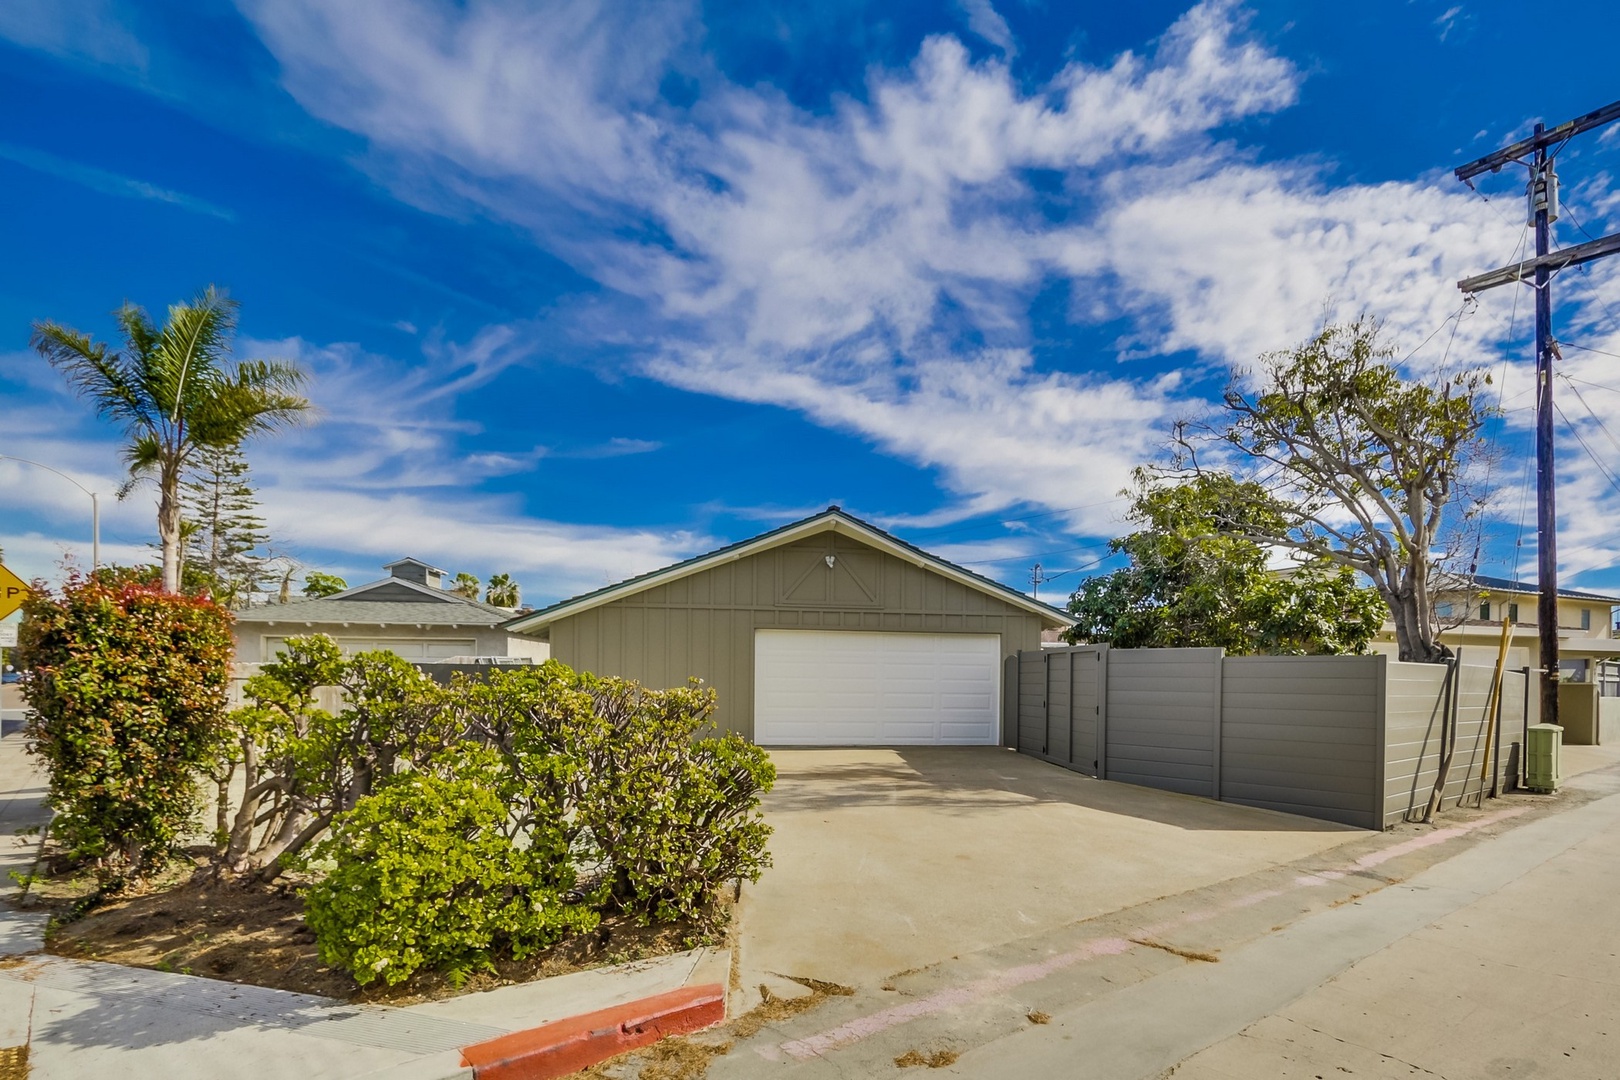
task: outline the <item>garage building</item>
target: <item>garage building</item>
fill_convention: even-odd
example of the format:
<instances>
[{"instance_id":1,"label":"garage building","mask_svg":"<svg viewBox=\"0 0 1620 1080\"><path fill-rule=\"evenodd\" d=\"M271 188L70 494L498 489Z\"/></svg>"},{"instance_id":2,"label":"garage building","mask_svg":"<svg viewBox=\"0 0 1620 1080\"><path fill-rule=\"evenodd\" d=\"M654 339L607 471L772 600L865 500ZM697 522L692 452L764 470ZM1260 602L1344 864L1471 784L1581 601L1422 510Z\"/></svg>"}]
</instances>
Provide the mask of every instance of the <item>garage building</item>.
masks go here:
<instances>
[{"instance_id":1,"label":"garage building","mask_svg":"<svg viewBox=\"0 0 1620 1080\"><path fill-rule=\"evenodd\" d=\"M827 511L731 546L510 620L504 629L549 641L551 655L577 669L630 678L652 687L678 686L694 675L718 690L720 726L765 745L1010 744L1003 680L1006 661L1022 649L1039 649L1042 630L1071 624L1065 613L904 542L834 506Z\"/></svg>"}]
</instances>

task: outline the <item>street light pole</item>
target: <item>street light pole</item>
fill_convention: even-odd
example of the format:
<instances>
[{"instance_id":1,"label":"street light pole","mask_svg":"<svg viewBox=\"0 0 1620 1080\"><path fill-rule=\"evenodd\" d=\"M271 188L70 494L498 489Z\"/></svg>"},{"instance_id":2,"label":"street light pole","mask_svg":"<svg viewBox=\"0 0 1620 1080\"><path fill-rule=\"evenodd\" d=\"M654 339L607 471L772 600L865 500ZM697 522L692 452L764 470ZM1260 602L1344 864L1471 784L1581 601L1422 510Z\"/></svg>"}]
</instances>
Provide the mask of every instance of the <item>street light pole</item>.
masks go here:
<instances>
[{"instance_id":1,"label":"street light pole","mask_svg":"<svg viewBox=\"0 0 1620 1080\"><path fill-rule=\"evenodd\" d=\"M67 480L90 497L92 505L92 571L99 569L99 498L97 493L92 491L68 474L51 466L39 462L10 455L0 454L0 460L7 460L42 468Z\"/></svg>"}]
</instances>

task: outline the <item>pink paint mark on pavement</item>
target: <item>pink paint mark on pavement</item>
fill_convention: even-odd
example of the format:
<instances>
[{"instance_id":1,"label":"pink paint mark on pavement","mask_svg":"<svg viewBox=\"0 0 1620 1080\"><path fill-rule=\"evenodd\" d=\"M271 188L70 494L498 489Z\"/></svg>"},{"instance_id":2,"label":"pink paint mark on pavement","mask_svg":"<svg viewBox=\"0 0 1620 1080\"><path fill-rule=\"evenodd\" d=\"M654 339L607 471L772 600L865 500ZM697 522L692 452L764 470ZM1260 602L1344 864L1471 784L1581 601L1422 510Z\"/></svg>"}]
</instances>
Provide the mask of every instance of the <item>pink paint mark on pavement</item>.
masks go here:
<instances>
[{"instance_id":1,"label":"pink paint mark on pavement","mask_svg":"<svg viewBox=\"0 0 1620 1080\"><path fill-rule=\"evenodd\" d=\"M1087 960L1124 953L1134 946L1125 938L1100 938L1088 942L1078 948L1035 963L1015 967L850 1021L815 1035L781 1044L781 1050L797 1060L807 1060L844 1045L858 1041L912 1020L978 1001L1040 979Z\"/></svg>"},{"instance_id":2,"label":"pink paint mark on pavement","mask_svg":"<svg viewBox=\"0 0 1620 1080\"><path fill-rule=\"evenodd\" d=\"M757 1053L776 1061L778 1050L802 1062L916 1019L989 998L1092 959L1124 953L1137 946L1125 937L1096 938L1077 948L1036 963L1017 966L849 1021L814 1035L772 1046L758 1048ZM1372 868L1409 853L1433 846L1526 812L1528 807L1498 811L1470 822L1433 831L1357 858L1352 864L1295 877L1295 888L1314 887L1341 880L1354 871ZM1284 889L1261 890L1228 902L1186 912L1176 918L1136 930L1134 937L1156 937L1170 930L1208 920L1225 911L1245 908L1286 894Z\"/></svg>"}]
</instances>

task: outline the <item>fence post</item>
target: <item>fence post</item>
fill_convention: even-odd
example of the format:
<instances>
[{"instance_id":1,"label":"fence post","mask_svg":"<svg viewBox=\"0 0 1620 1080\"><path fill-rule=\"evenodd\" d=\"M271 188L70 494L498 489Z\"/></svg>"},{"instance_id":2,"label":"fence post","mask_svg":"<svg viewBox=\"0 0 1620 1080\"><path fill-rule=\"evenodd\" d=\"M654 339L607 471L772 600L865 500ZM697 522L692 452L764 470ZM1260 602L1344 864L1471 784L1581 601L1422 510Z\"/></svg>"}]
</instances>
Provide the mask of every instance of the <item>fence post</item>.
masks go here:
<instances>
[{"instance_id":1,"label":"fence post","mask_svg":"<svg viewBox=\"0 0 1620 1080\"><path fill-rule=\"evenodd\" d=\"M1097 756L1095 764L1098 779L1107 779L1107 741L1109 645L1103 644L1098 646L1097 656L1099 665L1098 686L1098 709L1095 735Z\"/></svg>"},{"instance_id":2,"label":"fence post","mask_svg":"<svg viewBox=\"0 0 1620 1080\"><path fill-rule=\"evenodd\" d=\"M1212 754L1212 798L1219 801L1222 796L1222 763L1223 681L1225 656L1223 648L1215 657L1213 677L1213 710L1212 725L1213 731Z\"/></svg>"},{"instance_id":3,"label":"fence post","mask_svg":"<svg viewBox=\"0 0 1620 1080\"><path fill-rule=\"evenodd\" d=\"M1044 726L1043 743L1041 752L1043 757L1049 758L1051 718L1050 695L1051 684L1050 671L1051 650L1043 650L1042 656L1043 674L1043 702Z\"/></svg>"}]
</instances>

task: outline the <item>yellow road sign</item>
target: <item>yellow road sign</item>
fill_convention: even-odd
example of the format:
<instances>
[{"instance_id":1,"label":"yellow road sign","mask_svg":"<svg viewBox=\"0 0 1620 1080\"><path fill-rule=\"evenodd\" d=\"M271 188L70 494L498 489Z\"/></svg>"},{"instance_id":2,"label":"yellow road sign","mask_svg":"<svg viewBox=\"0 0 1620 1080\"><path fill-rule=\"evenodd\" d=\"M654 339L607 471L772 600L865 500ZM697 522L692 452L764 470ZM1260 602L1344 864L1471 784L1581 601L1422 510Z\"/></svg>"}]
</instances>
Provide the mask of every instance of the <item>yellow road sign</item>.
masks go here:
<instances>
[{"instance_id":1,"label":"yellow road sign","mask_svg":"<svg viewBox=\"0 0 1620 1080\"><path fill-rule=\"evenodd\" d=\"M31 592L29 585L0 563L0 619L7 617L20 608Z\"/></svg>"}]
</instances>

